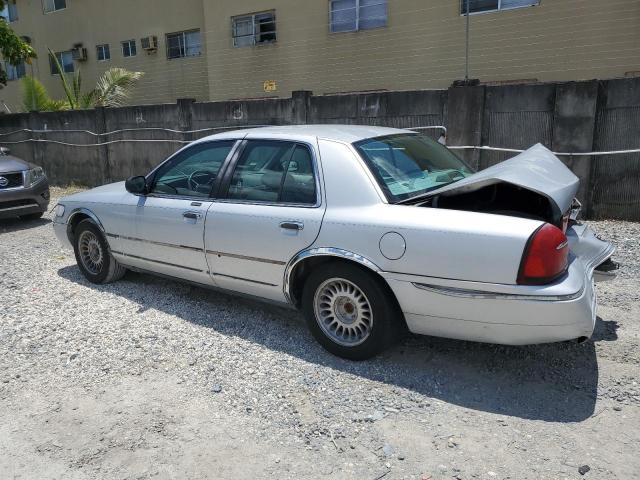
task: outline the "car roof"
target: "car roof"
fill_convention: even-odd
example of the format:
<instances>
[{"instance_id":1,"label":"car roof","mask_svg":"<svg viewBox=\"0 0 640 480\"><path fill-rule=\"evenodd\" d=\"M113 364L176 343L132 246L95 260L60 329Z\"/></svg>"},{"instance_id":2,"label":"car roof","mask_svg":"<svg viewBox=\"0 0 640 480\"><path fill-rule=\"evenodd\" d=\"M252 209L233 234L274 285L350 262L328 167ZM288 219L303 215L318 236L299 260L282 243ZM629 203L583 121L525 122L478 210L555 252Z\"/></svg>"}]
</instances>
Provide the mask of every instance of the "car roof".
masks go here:
<instances>
[{"instance_id":1,"label":"car roof","mask_svg":"<svg viewBox=\"0 0 640 480\"><path fill-rule=\"evenodd\" d=\"M274 139L285 139L297 141L314 141L318 138L348 143L353 143L364 139L402 133L416 133L406 130L384 127L357 125L331 124L317 125L304 125L273 126L239 129L216 134L199 139L198 142L227 139L249 138Z\"/></svg>"}]
</instances>

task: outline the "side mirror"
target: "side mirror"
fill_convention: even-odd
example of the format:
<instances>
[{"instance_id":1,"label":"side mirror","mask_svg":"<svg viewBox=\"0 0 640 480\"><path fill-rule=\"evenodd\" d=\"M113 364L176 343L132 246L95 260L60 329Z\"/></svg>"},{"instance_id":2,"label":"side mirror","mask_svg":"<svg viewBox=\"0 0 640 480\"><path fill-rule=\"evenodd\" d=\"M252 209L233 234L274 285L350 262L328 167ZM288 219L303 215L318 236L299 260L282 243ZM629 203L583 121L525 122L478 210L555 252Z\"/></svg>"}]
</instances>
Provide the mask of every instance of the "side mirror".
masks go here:
<instances>
[{"instance_id":1,"label":"side mirror","mask_svg":"<svg viewBox=\"0 0 640 480\"><path fill-rule=\"evenodd\" d=\"M145 195L148 193L147 189L146 178L143 176L135 176L127 179L125 183L125 187L127 191L133 194L138 194Z\"/></svg>"},{"instance_id":2,"label":"side mirror","mask_svg":"<svg viewBox=\"0 0 640 480\"><path fill-rule=\"evenodd\" d=\"M3 146L1 147L0 148L0 154L5 155L9 155L11 151L8 147Z\"/></svg>"}]
</instances>

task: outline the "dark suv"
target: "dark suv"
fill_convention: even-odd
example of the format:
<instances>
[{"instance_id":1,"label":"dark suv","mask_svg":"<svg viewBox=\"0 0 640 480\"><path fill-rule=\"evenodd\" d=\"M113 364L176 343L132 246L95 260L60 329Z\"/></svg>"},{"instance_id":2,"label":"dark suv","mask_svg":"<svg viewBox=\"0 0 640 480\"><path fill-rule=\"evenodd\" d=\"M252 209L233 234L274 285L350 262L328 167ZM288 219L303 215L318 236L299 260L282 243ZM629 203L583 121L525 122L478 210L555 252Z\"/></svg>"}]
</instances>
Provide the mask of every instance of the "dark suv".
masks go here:
<instances>
[{"instance_id":1,"label":"dark suv","mask_svg":"<svg viewBox=\"0 0 640 480\"><path fill-rule=\"evenodd\" d=\"M8 149L0 146L0 219L15 217L23 219L36 219L41 217L48 207L50 196L48 180L42 168L10 155Z\"/></svg>"}]
</instances>

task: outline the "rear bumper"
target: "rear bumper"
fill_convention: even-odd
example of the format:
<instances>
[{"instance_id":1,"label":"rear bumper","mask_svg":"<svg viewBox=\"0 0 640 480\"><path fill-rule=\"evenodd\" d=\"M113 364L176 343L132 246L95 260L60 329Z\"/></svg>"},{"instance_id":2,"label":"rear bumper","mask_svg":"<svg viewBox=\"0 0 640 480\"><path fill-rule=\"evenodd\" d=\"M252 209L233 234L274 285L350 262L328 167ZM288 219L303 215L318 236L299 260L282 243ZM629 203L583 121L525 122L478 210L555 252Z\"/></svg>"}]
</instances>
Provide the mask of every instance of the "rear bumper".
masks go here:
<instances>
[{"instance_id":1,"label":"rear bumper","mask_svg":"<svg viewBox=\"0 0 640 480\"><path fill-rule=\"evenodd\" d=\"M597 303L594 285L594 268L611 256L614 250L613 246L597 239L588 228L576 232L571 252L575 252L566 276L554 284L543 286L527 286L488 284L383 273L400 304L410 331L420 334L482 342L513 345L535 344L562 341L591 336L595 325ZM587 243L598 248L586 249Z\"/></svg>"},{"instance_id":2,"label":"rear bumper","mask_svg":"<svg viewBox=\"0 0 640 480\"><path fill-rule=\"evenodd\" d=\"M6 190L0 190L0 219L9 218L38 213L47 211L50 197L48 181L45 179L30 188L18 188Z\"/></svg>"},{"instance_id":3,"label":"rear bumper","mask_svg":"<svg viewBox=\"0 0 640 480\"><path fill-rule=\"evenodd\" d=\"M592 336L596 317L596 299L593 283L585 278L584 287L574 294L563 297L536 298L524 295L506 295L491 293L481 293L447 288L443 289L409 282L388 281L396 295L403 310L409 330L414 333L473 341L513 345L534 344L560 341Z\"/></svg>"}]
</instances>

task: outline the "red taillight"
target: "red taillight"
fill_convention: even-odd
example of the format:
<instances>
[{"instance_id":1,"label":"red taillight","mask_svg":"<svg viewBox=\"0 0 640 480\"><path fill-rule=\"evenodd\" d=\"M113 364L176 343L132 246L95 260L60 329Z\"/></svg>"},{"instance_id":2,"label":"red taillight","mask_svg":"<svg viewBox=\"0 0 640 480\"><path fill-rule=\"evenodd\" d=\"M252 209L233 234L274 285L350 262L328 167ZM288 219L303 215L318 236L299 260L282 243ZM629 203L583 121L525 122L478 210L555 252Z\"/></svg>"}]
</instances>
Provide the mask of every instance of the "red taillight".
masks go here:
<instances>
[{"instance_id":1,"label":"red taillight","mask_svg":"<svg viewBox=\"0 0 640 480\"><path fill-rule=\"evenodd\" d=\"M531 235L524 252L517 280L518 284L538 285L548 283L565 273L568 265L568 258L569 250L567 238L562 230L551 224L546 223Z\"/></svg>"}]
</instances>

